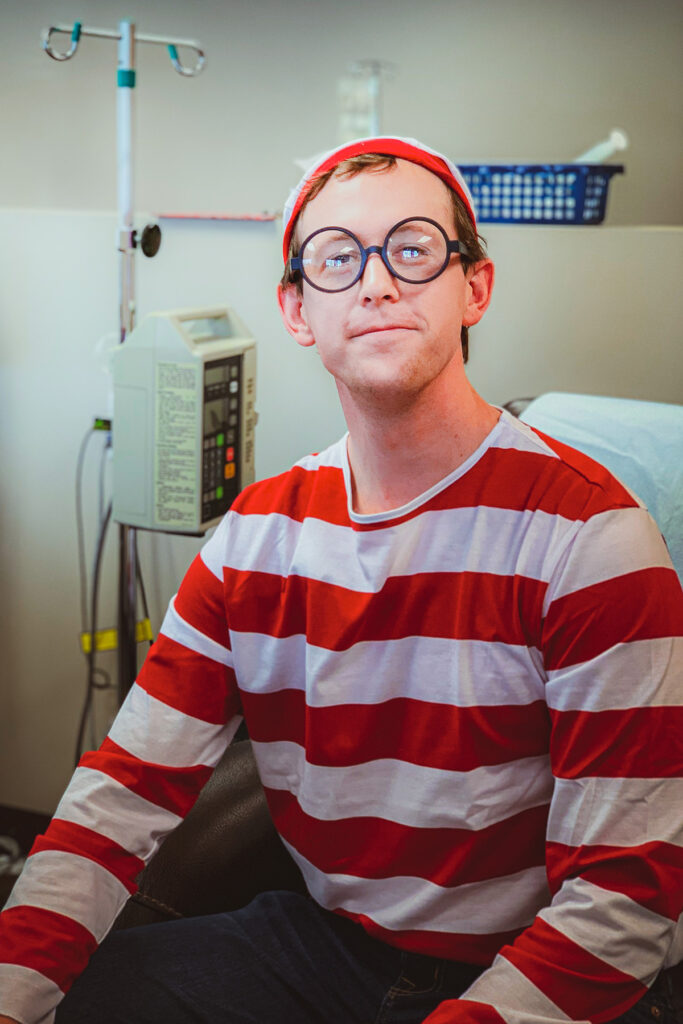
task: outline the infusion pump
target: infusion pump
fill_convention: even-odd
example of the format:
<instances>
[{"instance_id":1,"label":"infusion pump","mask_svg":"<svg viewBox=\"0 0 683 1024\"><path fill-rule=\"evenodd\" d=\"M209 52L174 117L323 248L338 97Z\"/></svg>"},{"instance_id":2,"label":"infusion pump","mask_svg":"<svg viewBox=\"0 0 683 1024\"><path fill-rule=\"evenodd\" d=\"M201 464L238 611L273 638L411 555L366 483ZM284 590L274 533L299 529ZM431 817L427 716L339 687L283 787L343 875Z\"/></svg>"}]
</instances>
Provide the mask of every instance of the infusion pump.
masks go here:
<instances>
[{"instance_id":1,"label":"infusion pump","mask_svg":"<svg viewBox=\"0 0 683 1024\"><path fill-rule=\"evenodd\" d=\"M113 446L113 518L120 523L156 531L201 534L220 519L241 489L254 480L254 452L256 355L254 338L230 308L150 313L112 353L114 391Z\"/></svg>"}]
</instances>

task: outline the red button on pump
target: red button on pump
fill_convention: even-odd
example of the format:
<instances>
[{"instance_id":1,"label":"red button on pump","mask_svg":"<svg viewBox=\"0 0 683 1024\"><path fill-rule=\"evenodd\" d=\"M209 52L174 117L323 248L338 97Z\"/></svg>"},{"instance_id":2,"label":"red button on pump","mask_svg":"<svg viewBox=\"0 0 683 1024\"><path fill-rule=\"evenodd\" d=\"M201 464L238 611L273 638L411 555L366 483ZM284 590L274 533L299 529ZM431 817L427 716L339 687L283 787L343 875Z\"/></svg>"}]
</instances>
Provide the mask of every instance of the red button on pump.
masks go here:
<instances>
[{"instance_id":1,"label":"red button on pump","mask_svg":"<svg viewBox=\"0 0 683 1024\"><path fill-rule=\"evenodd\" d=\"M234 447L228 447L226 450L226 462L233 462L235 458L235 454Z\"/></svg>"}]
</instances>

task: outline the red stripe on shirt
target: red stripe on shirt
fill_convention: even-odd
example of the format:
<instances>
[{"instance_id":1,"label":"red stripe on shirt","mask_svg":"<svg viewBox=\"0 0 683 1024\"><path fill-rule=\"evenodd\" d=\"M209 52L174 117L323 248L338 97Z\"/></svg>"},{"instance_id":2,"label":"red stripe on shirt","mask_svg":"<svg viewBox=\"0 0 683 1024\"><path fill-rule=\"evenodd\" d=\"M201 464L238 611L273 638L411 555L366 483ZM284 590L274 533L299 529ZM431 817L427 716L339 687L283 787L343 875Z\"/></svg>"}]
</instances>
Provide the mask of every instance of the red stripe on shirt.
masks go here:
<instances>
[{"instance_id":1,"label":"red stripe on shirt","mask_svg":"<svg viewBox=\"0 0 683 1024\"><path fill-rule=\"evenodd\" d=\"M368 934L393 947L423 954L429 956L485 966L489 966L502 946L513 941L521 932L522 928L504 932L486 934L462 933L449 933L424 930L415 930L393 931L378 924L367 915L350 912L342 908L334 908L334 912L360 923Z\"/></svg>"},{"instance_id":2,"label":"red stripe on shirt","mask_svg":"<svg viewBox=\"0 0 683 1024\"><path fill-rule=\"evenodd\" d=\"M151 696L185 714L211 724L223 724L241 712L234 671L228 667L193 651L162 634L154 644L137 678L137 684Z\"/></svg>"},{"instance_id":3,"label":"red stripe on shirt","mask_svg":"<svg viewBox=\"0 0 683 1024\"><path fill-rule=\"evenodd\" d=\"M492 1006L464 999L445 1000L424 1020L423 1024L454 1024L454 1020L459 1024L508 1024L505 1020Z\"/></svg>"},{"instance_id":4,"label":"red stripe on shirt","mask_svg":"<svg viewBox=\"0 0 683 1024\"><path fill-rule=\"evenodd\" d=\"M624 894L640 905L661 916L677 920L683 911L683 849L673 844L661 842L651 842L632 847L620 847L604 845L587 845L575 847L549 841L546 848L549 882L553 895L558 890L564 879L580 875L601 888Z\"/></svg>"},{"instance_id":5,"label":"red stripe on shirt","mask_svg":"<svg viewBox=\"0 0 683 1024\"><path fill-rule=\"evenodd\" d=\"M519 969L528 979L573 1020L586 1018L588 1013L593 1024L614 1020L637 1002L646 993L646 987L636 979L610 965L570 939L541 918L537 918L532 928L527 929L513 944L501 950L501 954Z\"/></svg>"},{"instance_id":6,"label":"red stripe on shirt","mask_svg":"<svg viewBox=\"0 0 683 1024\"><path fill-rule=\"evenodd\" d=\"M184 816L192 807L201 789L211 775L213 768L205 766L176 767L152 764L136 758L107 737L97 751L86 753L81 759L79 766L103 772L142 798L177 815Z\"/></svg>"},{"instance_id":7,"label":"red stripe on shirt","mask_svg":"<svg viewBox=\"0 0 683 1024\"><path fill-rule=\"evenodd\" d=\"M519 576L504 576L485 573L427 573L390 577L378 593L357 592L329 583L292 576L286 577L260 572L246 572L225 569L225 578L231 630L242 632L263 633L280 638L304 633L311 644L331 650L345 650L360 642L389 640L412 636L466 639L536 646L539 639L541 612L546 585L539 581Z\"/></svg>"},{"instance_id":8,"label":"red stripe on shirt","mask_svg":"<svg viewBox=\"0 0 683 1024\"><path fill-rule=\"evenodd\" d=\"M313 470L307 470L299 466L294 466L291 471L260 482L244 490L233 503L232 511L242 515L267 515L275 512L302 523L305 517L317 518L335 525L350 526L345 485L342 470L336 467L322 466Z\"/></svg>"},{"instance_id":9,"label":"red stripe on shirt","mask_svg":"<svg viewBox=\"0 0 683 1024\"><path fill-rule=\"evenodd\" d=\"M638 503L622 483L607 468L584 453L550 436L535 428L531 428L535 434L543 440L551 450L558 454L562 461L581 475L589 483L595 485L602 491L604 507L600 509L597 504L590 510L590 515L615 507L637 507ZM599 503L601 499L597 496L592 500Z\"/></svg>"},{"instance_id":10,"label":"red stripe on shirt","mask_svg":"<svg viewBox=\"0 0 683 1024\"><path fill-rule=\"evenodd\" d=\"M506 870L511 874L544 864L543 843L548 811L547 806L540 806L515 814L503 821L477 831L453 828L417 828L384 819L367 817L321 820L304 813L294 796L286 791L265 788L267 802L277 829L287 842L320 870L329 874L342 873L364 878L417 877L447 887L488 880L500 874L500 848L506 849Z\"/></svg>"},{"instance_id":11,"label":"red stripe on shirt","mask_svg":"<svg viewBox=\"0 0 683 1024\"><path fill-rule=\"evenodd\" d=\"M483 506L516 510L536 509L570 519L587 520L590 516L618 507L636 507L637 503L619 482L604 468L567 446L561 446L563 459L556 459L544 453L494 447L488 448L465 476L457 479L410 513L377 523L357 523L349 520L347 496L342 468L324 466L312 471L295 466L292 471L262 482L243 492L233 505L233 510L242 515L279 513L301 522L307 517L317 518L336 525L349 526L355 530L375 530L398 524L426 511Z\"/></svg>"},{"instance_id":12,"label":"red stripe on shirt","mask_svg":"<svg viewBox=\"0 0 683 1024\"><path fill-rule=\"evenodd\" d=\"M560 711L549 709L553 725L550 751L554 774L559 777L574 778L593 776L645 778L671 778L683 775L683 707L655 706L641 708L594 711Z\"/></svg>"},{"instance_id":13,"label":"red stripe on shirt","mask_svg":"<svg viewBox=\"0 0 683 1024\"><path fill-rule=\"evenodd\" d=\"M144 861L128 851L120 845L107 837L81 825L60 819L53 818L45 834L37 837L28 856L45 851L58 851L75 854L93 861L107 869L133 893L137 888L135 879L145 866Z\"/></svg>"},{"instance_id":14,"label":"red stripe on shirt","mask_svg":"<svg viewBox=\"0 0 683 1024\"><path fill-rule=\"evenodd\" d=\"M229 649L230 642L223 596L222 582L208 569L199 554L192 563L175 598L175 609L183 620L220 645Z\"/></svg>"},{"instance_id":15,"label":"red stripe on shirt","mask_svg":"<svg viewBox=\"0 0 683 1024\"><path fill-rule=\"evenodd\" d=\"M5 910L0 917L0 962L22 966L41 973L66 992L76 978L84 969L97 944L91 933L79 923L54 911L28 905L19 905ZM45 942L45 935L50 935L50 943Z\"/></svg>"},{"instance_id":16,"label":"red stripe on shirt","mask_svg":"<svg viewBox=\"0 0 683 1024\"><path fill-rule=\"evenodd\" d=\"M261 694L242 693L242 701L251 739L261 742L288 741L305 745L307 761L312 764L334 767L343 767L385 758L397 758L406 762L452 771L468 771L484 765L494 765L547 753L549 733L547 707L542 700L527 705L459 707L405 698L396 698L376 704L351 704L314 707L305 705L305 692L296 688Z\"/></svg>"},{"instance_id":17,"label":"red stripe on shirt","mask_svg":"<svg viewBox=\"0 0 683 1024\"><path fill-rule=\"evenodd\" d=\"M679 635L683 624L683 591L675 571L671 568L653 567L622 575L592 585L555 599L548 610L542 640L547 671L554 670L587 661L603 653L616 644Z\"/></svg>"}]
</instances>

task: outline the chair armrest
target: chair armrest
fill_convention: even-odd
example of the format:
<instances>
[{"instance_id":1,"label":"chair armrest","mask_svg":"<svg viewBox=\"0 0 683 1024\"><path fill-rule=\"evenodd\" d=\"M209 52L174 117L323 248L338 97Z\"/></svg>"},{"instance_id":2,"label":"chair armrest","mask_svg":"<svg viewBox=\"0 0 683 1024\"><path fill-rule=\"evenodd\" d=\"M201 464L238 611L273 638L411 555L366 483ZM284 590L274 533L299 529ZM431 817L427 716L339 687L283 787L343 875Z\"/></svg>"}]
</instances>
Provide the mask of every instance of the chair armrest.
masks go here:
<instances>
[{"instance_id":1,"label":"chair armrest","mask_svg":"<svg viewBox=\"0 0 683 1024\"><path fill-rule=\"evenodd\" d=\"M127 902L114 927L123 928L165 920L220 912L244 906L258 893L266 890L283 889L305 892L303 879L275 829L270 816L249 740L235 742L228 748L185 819L169 836L138 878L139 892Z\"/></svg>"}]
</instances>

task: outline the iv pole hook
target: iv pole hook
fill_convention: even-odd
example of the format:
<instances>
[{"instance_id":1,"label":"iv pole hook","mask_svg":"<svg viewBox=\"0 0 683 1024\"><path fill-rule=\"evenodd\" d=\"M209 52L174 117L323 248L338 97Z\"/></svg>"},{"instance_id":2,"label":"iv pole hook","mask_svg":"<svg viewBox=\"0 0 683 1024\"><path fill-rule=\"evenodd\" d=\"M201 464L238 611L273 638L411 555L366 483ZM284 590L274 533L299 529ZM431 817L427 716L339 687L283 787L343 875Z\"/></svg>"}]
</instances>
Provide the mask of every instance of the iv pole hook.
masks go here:
<instances>
[{"instance_id":1,"label":"iv pole hook","mask_svg":"<svg viewBox=\"0 0 683 1024\"><path fill-rule=\"evenodd\" d=\"M43 48L49 57L57 61L64 61L70 59L76 52L80 38L81 32L81 22L75 22L71 34L71 45L68 51L64 52L60 52L54 49L51 42L52 36L55 32L66 32L70 31L56 26L52 26L45 31L43 42Z\"/></svg>"},{"instance_id":2,"label":"iv pole hook","mask_svg":"<svg viewBox=\"0 0 683 1024\"><path fill-rule=\"evenodd\" d=\"M111 39L120 41L123 33L105 29L82 27L82 22L75 22L73 27L62 25L52 26L45 30L42 43L44 51L53 59L59 61L69 60L75 54L82 36L86 36ZM205 52L195 40L175 39L170 37L135 33L135 43L148 43L167 47L172 64L176 72L186 77L194 77L202 71L206 62ZM56 33L71 35L71 45L68 51L62 52L55 50L52 44L52 36ZM192 50L197 54L194 67L187 66L182 63L178 54L178 46Z\"/></svg>"}]
</instances>

